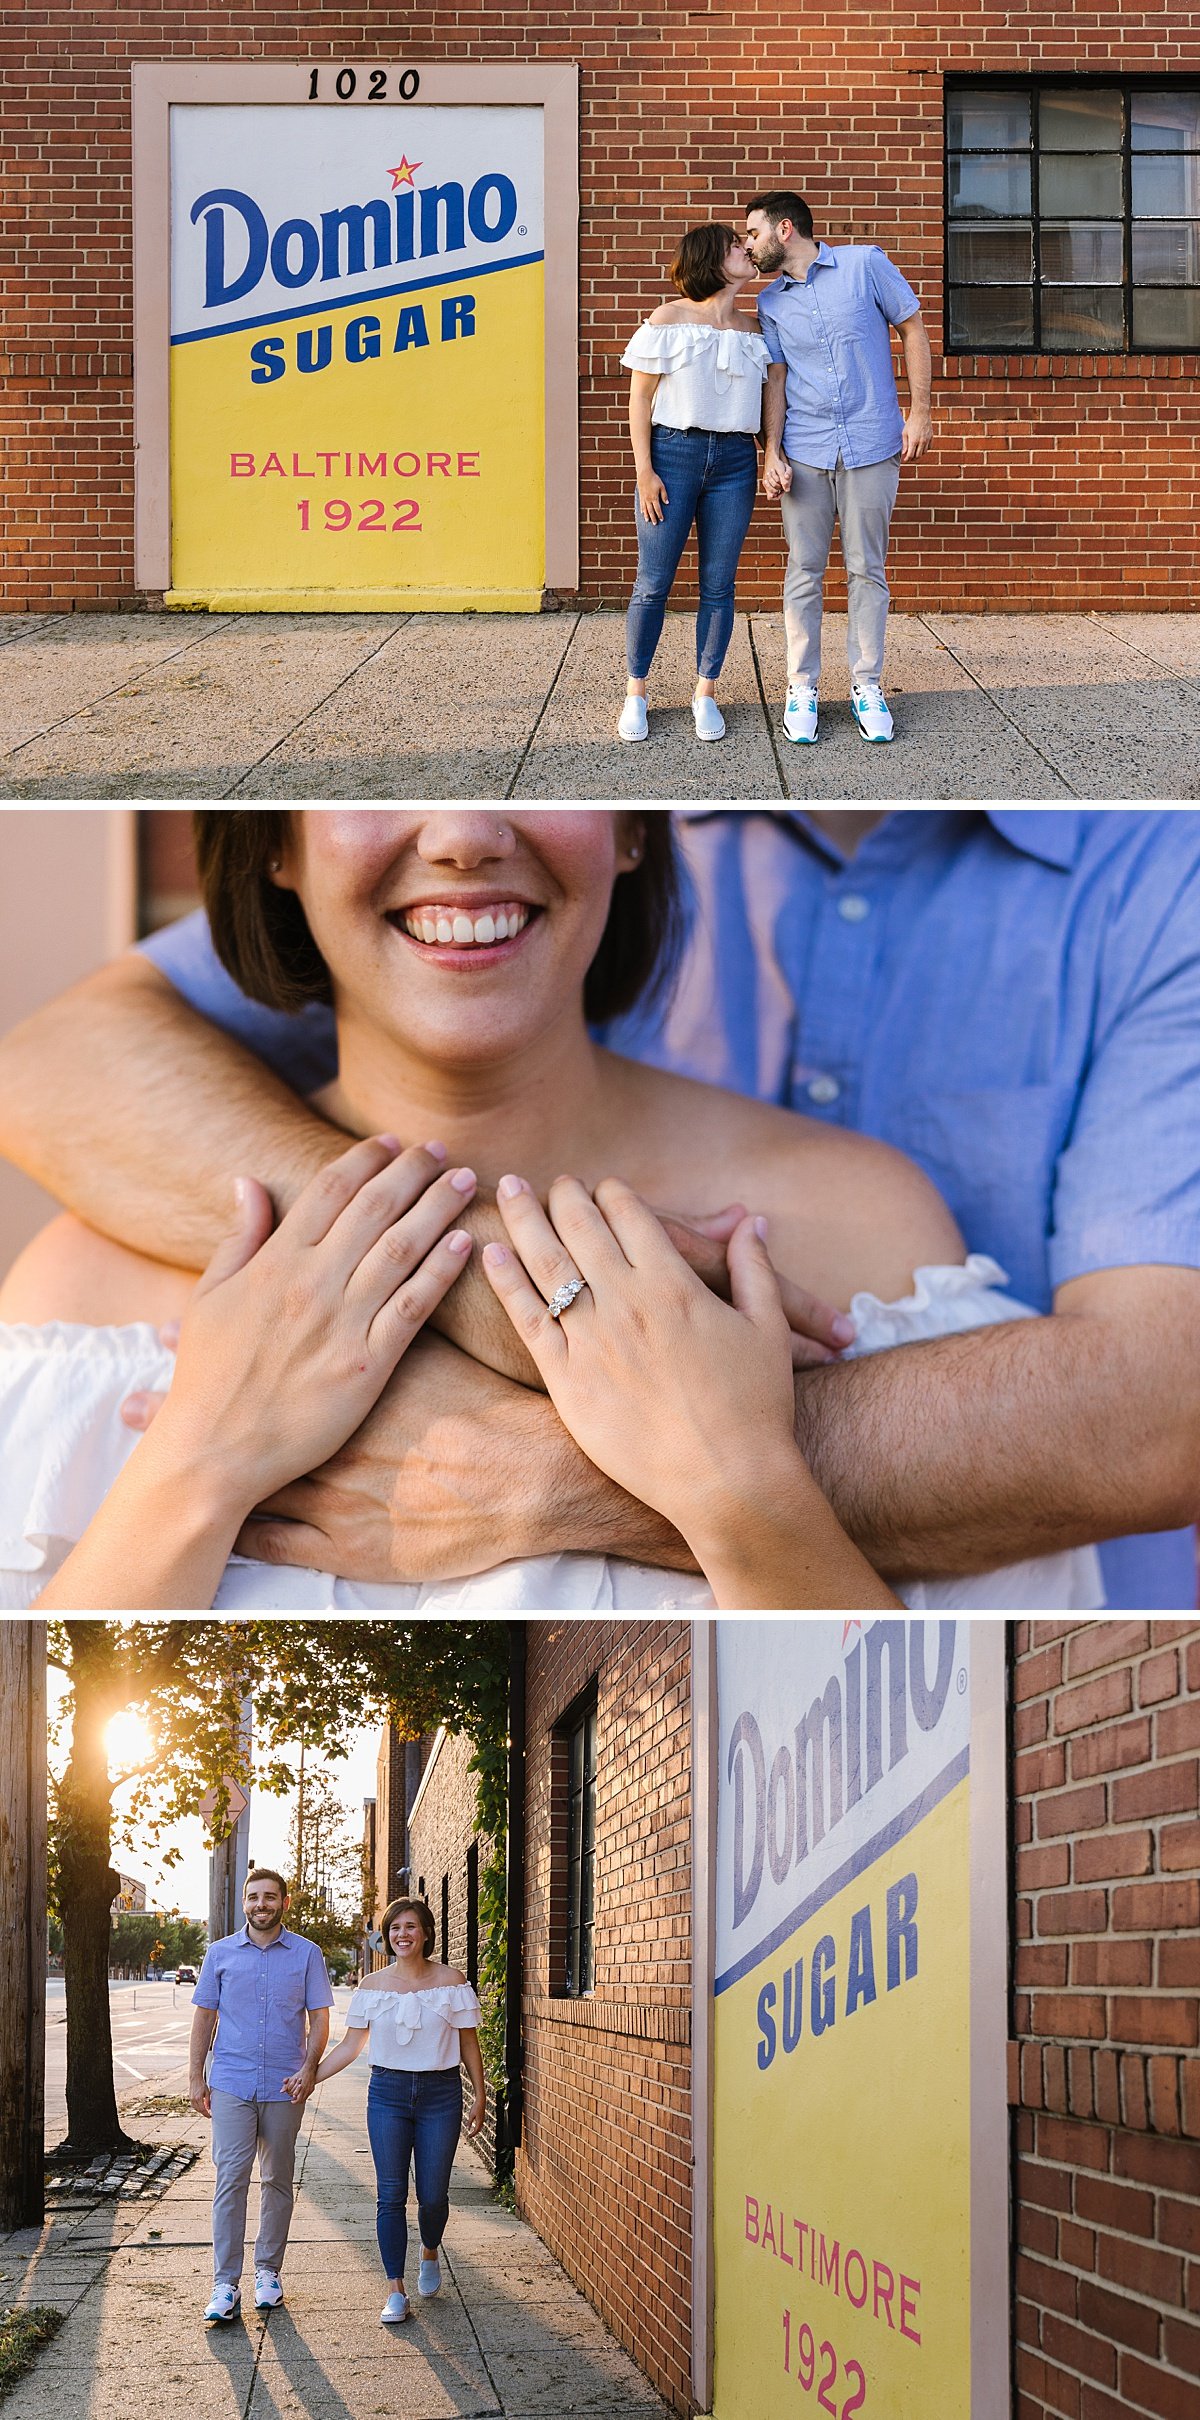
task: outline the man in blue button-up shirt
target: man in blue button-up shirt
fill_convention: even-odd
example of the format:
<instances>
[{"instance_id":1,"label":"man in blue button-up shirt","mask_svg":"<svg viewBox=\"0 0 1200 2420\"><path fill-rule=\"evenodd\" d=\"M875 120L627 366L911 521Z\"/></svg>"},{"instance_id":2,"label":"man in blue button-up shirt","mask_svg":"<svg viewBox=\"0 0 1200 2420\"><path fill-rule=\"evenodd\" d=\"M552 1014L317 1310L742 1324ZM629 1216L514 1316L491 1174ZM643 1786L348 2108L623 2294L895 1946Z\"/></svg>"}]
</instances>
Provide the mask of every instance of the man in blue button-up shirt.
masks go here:
<instances>
[{"instance_id":1,"label":"man in blue button-up shirt","mask_svg":"<svg viewBox=\"0 0 1200 2420\"><path fill-rule=\"evenodd\" d=\"M814 239L811 214L801 197L779 190L748 205L746 249L762 274L779 273L759 297L759 325L772 359L764 406L764 491L779 496L789 551L783 598L788 647L788 694L783 723L785 737L800 743L816 741L824 579L835 523L839 522L848 589L848 644L852 710L865 739L883 742L894 735L882 683L887 608L886 552L901 463L920 459L931 443L931 355L916 293L878 246L830 246ZM910 396L908 419L901 414L892 362L891 329L901 336Z\"/></svg>"},{"instance_id":2,"label":"man in blue button-up shirt","mask_svg":"<svg viewBox=\"0 0 1200 2420\"><path fill-rule=\"evenodd\" d=\"M627 1053L883 1138L918 1160L944 1191L970 1248L994 1255L1038 1317L800 1373L797 1433L842 1521L880 1569L899 1580L989 1569L1076 1543L1118 1538L1102 1555L1109 1606L1191 1610L1196 1600L1192 1523L1200 1506L1200 815L1191 810L686 810L678 820L696 897L690 940L668 1010L627 1020L606 1037ZM344 1139L277 1081L312 1092L336 1069L329 1011L284 1017L246 1000L220 968L199 914L92 979L0 1050L0 1131L11 1156L50 1179L95 1224L199 1267L224 1229L228 1167L254 1163L283 1207ZM275 1563L316 1564L367 1581L446 1574L571 1547L670 1563L679 1543L586 1464L545 1401L433 1340L330 1470L285 1492L294 1523L263 1523L256 1550ZM156 1102L187 1103L164 1160ZM85 1082L77 1069L79 1031L90 1038ZM713 1180L735 1195L733 1167Z\"/></svg>"},{"instance_id":3,"label":"man in blue button-up shirt","mask_svg":"<svg viewBox=\"0 0 1200 2420\"><path fill-rule=\"evenodd\" d=\"M255 2248L255 2305L272 2309L284 2300L279 2275L291 2220L295 2145L303 2108L326 2044L333 1996L318 1945L284 1927L288 1896L282 1876L266 1868L251 1870L243 1892L245 1926L209 1945L193 1995L190 2092L194 2107L211 2118L213 2155L217 2179L213 2205L214 2291L204 2316L211 2322L229 2322L239 2313L248 2188L257 2151L260 2177L260 2216Z\"/></svg>"}]
</instances>

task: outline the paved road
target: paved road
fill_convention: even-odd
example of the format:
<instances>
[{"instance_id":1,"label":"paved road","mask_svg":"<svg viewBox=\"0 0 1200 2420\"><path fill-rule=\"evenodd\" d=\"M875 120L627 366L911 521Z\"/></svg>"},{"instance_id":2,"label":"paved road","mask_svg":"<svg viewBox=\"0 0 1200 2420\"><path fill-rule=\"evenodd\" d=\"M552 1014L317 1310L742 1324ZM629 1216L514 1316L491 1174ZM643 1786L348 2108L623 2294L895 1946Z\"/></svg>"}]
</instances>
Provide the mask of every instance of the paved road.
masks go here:
<instances>
[{"instance_id":1,"label":"paved road","mask_svg":"<svg viewBox=\"0 0 1200 2420\"><path fill-rule=\"evenodd\" d=\"M780 615L739 615L721 689L729 736L714 746L696 741L688 706L694 663L692 617L669 614L652 685L649 741L624 747L614 738L623 680L622 616L612 611L511 616L100 614L0 616L0 796L15 798L562 798L896 800L1187 798L1200 797L1200 613L1011 614L992 613L893 616L886 674L899 734L890 748L865 745L849 716L844 616L825 617L821 737L816 747L792 747L779 733L785 657Z\"/></svg>"},{"instance_id":2,"label":"paved road","mask_svg":"<svg viewBox=\"0 0 1200 2420\"><path fill-rule=\"evenodd\" d=\"M191 1986L162 1983L113 1983L110 1987L110 2009L113 2035L114 2077L118 2101L153 2091L184 2088L191 2017ZM46 2038L46 2145L51 2148L65 2136L66 2015L64 1986L61 1977L48 1979Z\"/></svg>"}]
</instances>

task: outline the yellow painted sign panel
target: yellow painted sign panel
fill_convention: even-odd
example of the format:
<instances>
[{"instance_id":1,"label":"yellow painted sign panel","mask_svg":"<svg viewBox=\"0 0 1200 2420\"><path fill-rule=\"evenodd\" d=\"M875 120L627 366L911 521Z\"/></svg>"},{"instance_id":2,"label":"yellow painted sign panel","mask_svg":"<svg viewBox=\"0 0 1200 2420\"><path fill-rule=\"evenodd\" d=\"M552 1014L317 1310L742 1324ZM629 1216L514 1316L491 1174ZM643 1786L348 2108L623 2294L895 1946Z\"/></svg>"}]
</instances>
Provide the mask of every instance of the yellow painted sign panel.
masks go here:
<instances>
[{"instance_id":1,"label":"yellow painted sign panel","mask_svg":"<svg viewBox=\"0 0 1200 2420\"><path fill-rule=\"evenodd\" d=\"M541 109L448 105L366 112L281 105L172 108L171 427L172 601L226 607L538 609L545 573L544 289Z\"/></svg>"},{"instance_id":2,"label":"yellow painted sign panel","mask_svg":"<svg viewBox=\"0 0 1200 2420\"><path fill-rule=\"evenodd\" d=\"M717 2419L945 2420L971 2412L970 1631L965 1623L819 1622L800 1624L724 1623L718 1631L720 1734L714 2144L714 2413Z\"/></svg>"}]
</instances>

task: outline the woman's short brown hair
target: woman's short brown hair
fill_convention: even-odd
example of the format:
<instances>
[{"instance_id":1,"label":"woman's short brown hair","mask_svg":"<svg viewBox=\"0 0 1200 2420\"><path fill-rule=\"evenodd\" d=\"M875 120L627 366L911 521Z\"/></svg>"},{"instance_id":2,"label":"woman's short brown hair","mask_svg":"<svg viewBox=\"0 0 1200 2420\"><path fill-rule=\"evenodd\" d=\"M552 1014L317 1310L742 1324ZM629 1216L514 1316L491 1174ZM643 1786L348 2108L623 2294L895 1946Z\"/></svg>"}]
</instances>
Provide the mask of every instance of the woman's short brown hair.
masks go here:
<instances>
[{"instance_id":1,"label":"woman's short brown hair","mask_svg":"<svg viewBox=\"0 0 1200 2420\"><path fill-rule=\"evenodd\" d=\"M680 294L688 299L703 301L721 292L725 286L724 268L729 251L741 239L732 226L717 221L686 231L681 238L670 269L671 280Z\"/></svg>"},{"instance_id":2,"label":"woman's short brown hair","mask_svg":"<svg viewBox=\"0 0 1200 2420\"><path fill-rule=\"evenodd\" d=\"M294 1014L311 1001L330 1002L333 995L328 970L314 941L298 896L270 880L270 861L280 858L286 841L289 810L197 810L193 820L201 888L217 956L248 997ZM679 863L668 813L649 811L642 820L641 863L615 883L606 926L585 980L584 1007L589 1023L602 1023L665 989L674 970L682 933Z\"/></svg>"},{"instance_id":3,"label":"woman's short brown hair","mask_svg":"<svg viewBox=\"0 0 1200 2420\"><path fill-rule=\"evenodd\" d=\"M433 1955L436 1935L435 1924L431 1909L423 1900L403 1896L391 1902L384 1911L380 1926L384 1947L391 1954L390 1930L392 1925L403 1913L414 1913L421 1923L424 1940L423 1956L429 1960Z\"/></svg>"}]
</instances>

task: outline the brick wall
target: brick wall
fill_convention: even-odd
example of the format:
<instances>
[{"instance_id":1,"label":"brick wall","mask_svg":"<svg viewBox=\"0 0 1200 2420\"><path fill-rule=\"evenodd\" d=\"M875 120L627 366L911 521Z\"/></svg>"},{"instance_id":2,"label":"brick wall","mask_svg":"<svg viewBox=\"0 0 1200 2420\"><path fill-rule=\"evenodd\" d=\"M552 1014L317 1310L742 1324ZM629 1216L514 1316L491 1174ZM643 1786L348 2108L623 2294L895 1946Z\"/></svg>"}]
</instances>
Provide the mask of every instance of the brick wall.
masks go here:
<instances>
[{"instance_id":1,"label":"brick wall","mask_svg":"<svg viewBox=\"0 0 1200 2420\"><path fill-rule=\"evenodd\" d=\"M1200 517L1200 400L1196 357L941 359L942 77L966 72L1198 73L1200 10L1164 0L1103 1L1083 19L1023 0L970 13L926 3L895 27L858 2L797 14L774 0L750 22L725 0L699 11L633 0L598 9L593 0L459 0L448 10L301 5L287 16L198 0L185 13L119 0L101 15L53 1L9 36L0 92L8 186L0 371L9 517L0 598L8 607L95 606L133 602L129 68L135 59L575 59L581 64L581 272L582 598L623 601L635 564L621 351L633 326L666 292L666 267L679 229L708 217L733 218L756 189L798 183L830 240L877 240L898 259L921 295L934 347L938 449L902 485L890 557L893 595L906 609L1189 606L1200 597L1194 530ZM776 512L760 504L740 579L745 604L778 605L781 549Z\"/></svg>"},{"instance_id":2,"label":"brick wall","mask_svg":"<svg viewBox=\"0 0 1200 2420\"><path fill-rule=\"evenodd\" d=\"M577 1622L529 1625L525 1990L525 2129L515 2173L519 2206L673 2408L690 2412L691 2174L690 2013L690 1664L688 1624L679 1621ZM581 2000L552 1996L552 1900L558 1875L554 1839L554 1725L592 1679L598 1682L595 1936L595 1988Z\"/></svg>"},{"instance_id":3,"label":"brick wall","mask_svg":"<svg viewBox=\"0 0 1200 2420\"><path fill-rule=\"evenodd\" d=\"M1200 1622L1102 1621L1016 1625L1013 1805L1016 1849L1015 2035L1018 2420L1200 2419L1200 1733Z\"/></svg>"}]
</instances>

